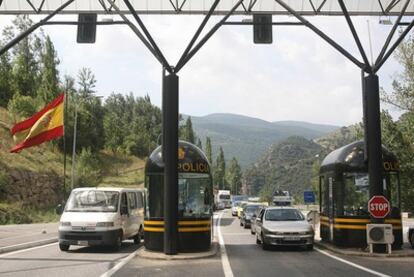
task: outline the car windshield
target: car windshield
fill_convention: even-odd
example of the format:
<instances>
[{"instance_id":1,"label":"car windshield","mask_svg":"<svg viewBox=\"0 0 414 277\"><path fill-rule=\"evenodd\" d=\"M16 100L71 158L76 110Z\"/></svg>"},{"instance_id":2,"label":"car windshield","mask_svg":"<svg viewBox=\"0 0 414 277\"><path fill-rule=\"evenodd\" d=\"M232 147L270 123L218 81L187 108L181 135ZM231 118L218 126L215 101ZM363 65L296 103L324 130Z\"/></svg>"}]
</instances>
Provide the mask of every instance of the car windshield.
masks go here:
<instances>
[{"instance_id":1,"label":"car windshield","mask_svg":"<svg viewBox=\"0 0 414 277\"><path fill-rule=\"evenodd\" d=\"M295 209L271 209L266 212L265 219L269 221L300 221L304 220L304 217L301 212Z\"/></svg>"},{"instance_id":2,"label":"car windshield","mask_svg":"<svg viewBox=\"0 0 414 277\"><path fill-rule=\"evenodd\" d=\"M256 213L260 210L261 206L246 206L245 211L246 214L258 214Z\"/></svg>"},{"instance_id":3,"label":"car windshield","mask_svg":"<svg viewBox=\"0 0 414 277\"><path fill-rule=\"evenodd\" d=\"M66 212L117 212L119 196L119 192L112 191L90 190L83 190L79 191L73 191L70 196L65 209Z\"/></svg>"}]
</instances>

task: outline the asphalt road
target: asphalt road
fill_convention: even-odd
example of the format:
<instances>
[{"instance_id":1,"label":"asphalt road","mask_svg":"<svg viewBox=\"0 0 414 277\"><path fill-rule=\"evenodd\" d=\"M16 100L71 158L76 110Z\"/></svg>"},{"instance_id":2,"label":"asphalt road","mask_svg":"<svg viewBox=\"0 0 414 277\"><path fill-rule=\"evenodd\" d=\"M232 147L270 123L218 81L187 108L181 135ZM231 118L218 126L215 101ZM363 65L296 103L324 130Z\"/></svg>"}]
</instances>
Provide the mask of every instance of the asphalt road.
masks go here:
<instances>
[{"instance_id":1,"label":"asphalt road","mask_svg":"<svg viewBox=\"0 0 414 277\"><path fill-rule=\"evenodd\" d=\"M68 277L73 276L79 277L100 276L112 268L119 262L138 249L142 245L134 245L132 241L125 241L119 253L113 253L109 248L95 247L81 247L71 246L70 251L66 252L61 252L57 243L9 253L0 255L0 276L11 276L16 277L20 276L43 277Z\"/></svg>"},{"instance_id":2,"label":"asphalt road","mask_svg":"<svg viewBox=\"0 0 414 277\"><path fill-rule=\"evenodd\" d=\"M220 225L220 231L225 250L223 255L218 254L214 257L204 259L175 261L151 260L138 257L133 258L112 275L115 276L178 276L182 277L197 276L215 277L250 276L258 277L263 276L326 276L414 276L414 258L376 258L344 256L317 249L310 251L300 248L277 247L269 251L263 251L260 246L255 244L255 236L251 235L249 229L244 229L239 226L239 221L236 217L232 217L229 211L225 211L221 214ZM48 245L0 255L0 276L44 276L48 277L79 276L83 277L92 276L101 276L132 255L141 245L135 245L130 241L126 241L119 253L113 253L110 249L91 247L71 247L71 251L66 253L59 250L57 244Z\"/></svg>"}]
</instances>

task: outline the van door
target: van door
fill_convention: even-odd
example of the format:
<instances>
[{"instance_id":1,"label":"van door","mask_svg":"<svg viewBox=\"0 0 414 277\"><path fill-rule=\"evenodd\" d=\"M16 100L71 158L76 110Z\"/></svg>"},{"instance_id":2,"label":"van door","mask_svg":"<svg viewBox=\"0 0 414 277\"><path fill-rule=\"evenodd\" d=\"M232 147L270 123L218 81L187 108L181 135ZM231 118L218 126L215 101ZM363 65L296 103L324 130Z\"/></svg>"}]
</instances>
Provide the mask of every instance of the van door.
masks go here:
<instances>
[{"instance_id":1,"label":"van door","mask_svg":"<svg viewBox=\"0 0 414 277\"><path fill-rule=\"evenodd\" d=\"M128 200L129 211L130 217L129 216L130 221L130 225L129 236L131 237L137 234L139 229L139 212L137 208L137 200L136 193L134 192L127 192Z\"/></svg>"},{"instance_id":2,"label":"van door","mask_svg":"<svg viewBox=\"0 0 414 277\"><path fill-rule=\"evenodd\" d=\"M124 238L128 238L130 233L130 218L128 205L127 196L127 195L124 191L121 195L121 203L120 207L121 217L121 224L124 236ZM123 211L126 211L124 214Z\"/></svg>"},{"instance_id":3,"label":"van door","mask_svg":"<svg viewBox=\"0 0 414 277\"><path fill-rule=\"evenodd\" d=\"M259 237L260 237L263 223L264 217L265 208L264 210L263 208L260 213L256 219L256 236Z\"/></svg>"}]
</instances>

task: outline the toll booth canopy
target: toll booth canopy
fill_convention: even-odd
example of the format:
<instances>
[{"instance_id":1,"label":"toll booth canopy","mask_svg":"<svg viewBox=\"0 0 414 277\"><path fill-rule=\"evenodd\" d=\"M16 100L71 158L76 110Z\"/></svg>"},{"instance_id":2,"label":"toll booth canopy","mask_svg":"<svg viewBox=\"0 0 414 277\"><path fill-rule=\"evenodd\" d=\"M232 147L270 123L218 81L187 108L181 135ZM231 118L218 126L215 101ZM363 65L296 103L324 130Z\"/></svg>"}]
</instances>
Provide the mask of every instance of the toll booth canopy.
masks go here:
<instances>
[{"instance_id":1,"label":"toll booth canopy","mask_svg":"<svg viewBox=\"0 0 414 277\"><path fill-rule=\"evenodd\" d=\"M179 141L178 168L179 173L178 180L179 193L178 198L178 213L179 217L178 226L178 250L181 252L204 251L210 249L211 244L212 226L213 200L213 188L209 162L204 153L196 146L187 142ZM154 150L147 161L145 171L145 186L147 190L147 206L144 224L145 247L150 250L157 251L163 251L164 213L164 165L162 157L162 150L161 146Z\"/></svg>"},{"instance_id":2,"label":"toll booth canopy","mask_svg":"<svg viewBox=\"0 0 414 277\"><path fill-rule=\"evenodd\" d=\"M368 209L368 202L370 198L369 187L369 179L367 165L364 158L364 141L357 141L331 152L323 161L320 168L319 193L320 208L321 220L320 233L322 240L344 247L362 247L366 246L366 224L370 224L370 215ZM398 161L394 154L382 147L383 159L383 183L384 195L390 202L392 209L383 222L388 223L393 225L394 243L392 248L399 248L402 244L402 228L400 202L399 165Z\"/></svg>"}]
</instances>

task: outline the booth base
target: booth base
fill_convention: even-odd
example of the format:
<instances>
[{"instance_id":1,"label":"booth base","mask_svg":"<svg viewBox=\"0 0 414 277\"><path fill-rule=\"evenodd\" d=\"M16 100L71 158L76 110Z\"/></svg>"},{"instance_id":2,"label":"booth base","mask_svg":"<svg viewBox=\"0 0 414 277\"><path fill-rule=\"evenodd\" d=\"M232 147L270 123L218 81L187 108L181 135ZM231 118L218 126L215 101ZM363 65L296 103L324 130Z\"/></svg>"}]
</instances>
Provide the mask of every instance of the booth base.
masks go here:
<instances>
[{"instance_id":1,"label":"booth base","mask_svg":"<svg viewBox=\"0 0 414 277\"><path fill-rule=\"evenodd\" d=\"M211 257L215 256L218 252L219 246L217 242L212 242L210 250L201 252L183 253L179 253L176 255L167 255L161 252L157 252L149 250L148 250L144 247L143 247L137 252L137 256L148 259L163 260L180 260L195 259L199 259Z\"/></svg>"},{"instance_id":2,"label":"booth base","mask_svg":"<svg viewBox=\"0 0 414 277\"><path fill-rule=\"evenodd\" d=\"M324 249L334 253L345 255L357 256L380 257L414 257L414 251L408 243L404 243L399 250L392 250L392 254L382 253L370 253L368 247L364 248L343 248L332 244L327 242L319 241L315 241L315 245L320 249Z\"/></svg>"}]
</instances>

